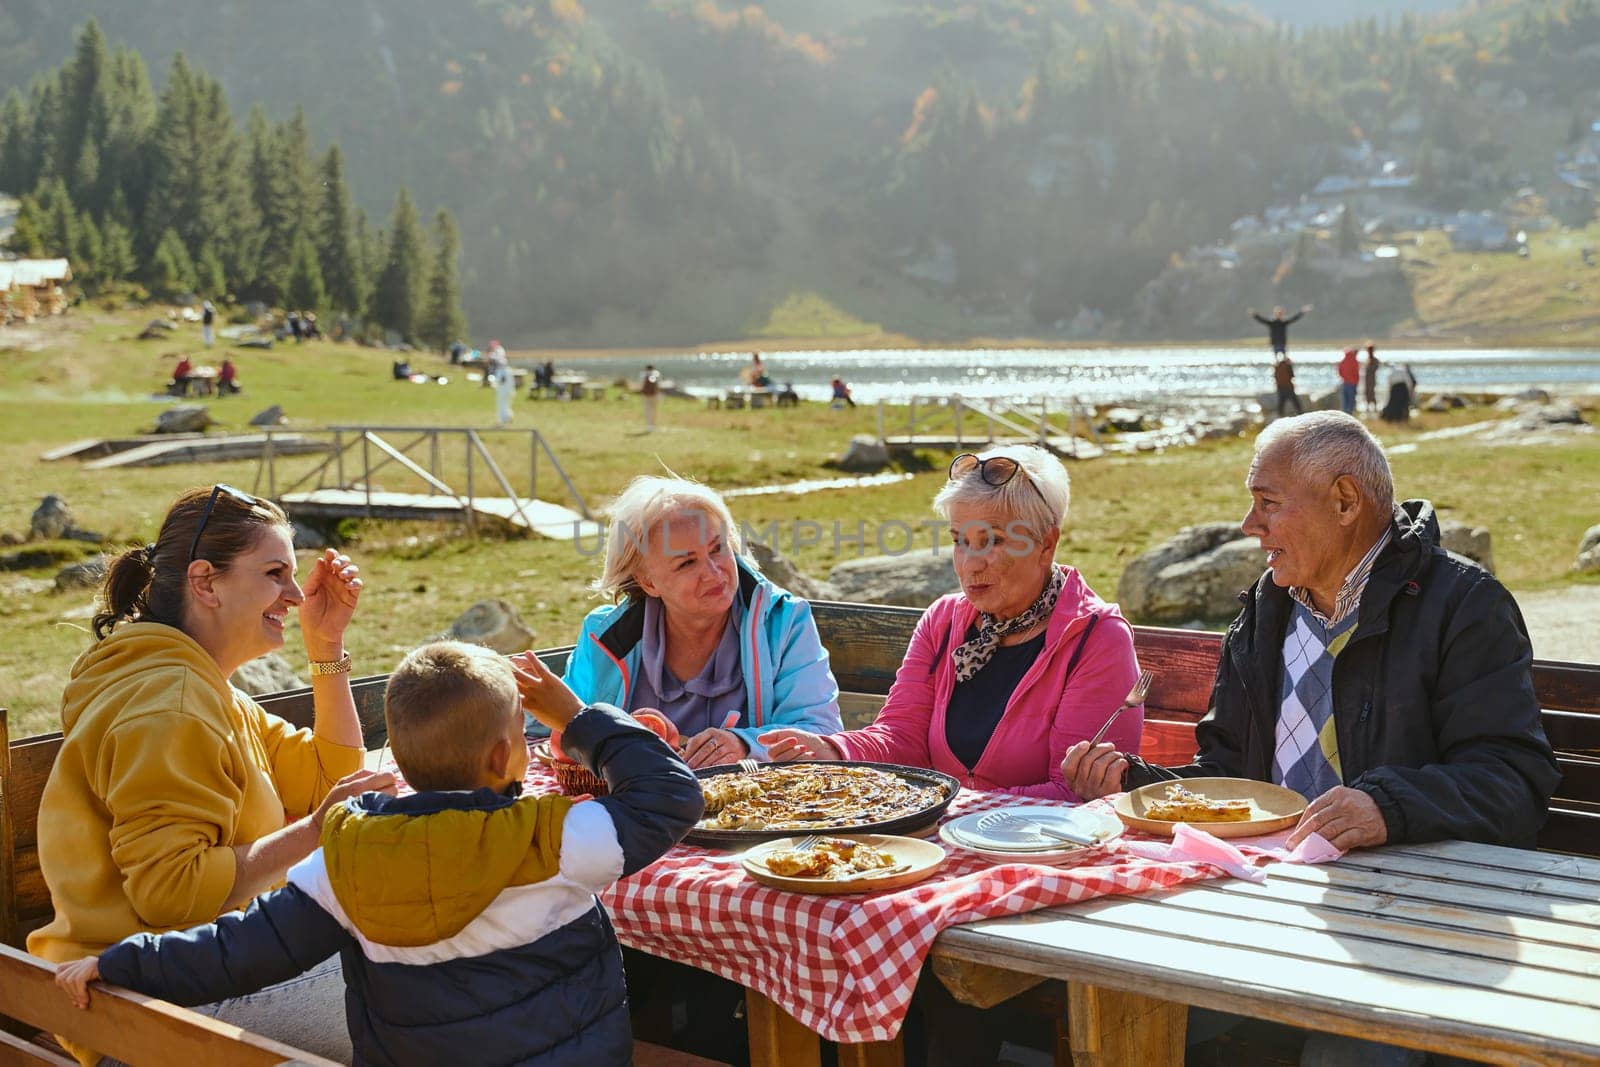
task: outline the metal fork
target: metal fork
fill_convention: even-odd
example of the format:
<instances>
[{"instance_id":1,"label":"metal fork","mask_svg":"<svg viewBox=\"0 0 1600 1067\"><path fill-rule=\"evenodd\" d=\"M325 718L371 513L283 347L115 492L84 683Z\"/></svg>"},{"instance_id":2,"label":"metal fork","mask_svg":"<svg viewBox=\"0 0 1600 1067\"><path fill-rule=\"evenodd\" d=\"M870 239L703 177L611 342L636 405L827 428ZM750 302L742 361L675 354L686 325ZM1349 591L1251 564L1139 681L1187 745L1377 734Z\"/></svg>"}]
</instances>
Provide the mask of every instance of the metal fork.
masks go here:
<instances>
[{"instance_id":1,"label":"metal fork","mask_svg":"<svg viewBox=\"0 0 1600 1067\"><path fill-rule=\"evenodd\" d=\"M793 847L795 851L809 851L815 849L820 843L822 839L821 835L813 834L804 838Z\"/></svg>"},{"instance_id":2,"label":"metal fork","mask_svg":"<svg viewBox=\"0 0 1600 1067\"><path fill-rule=\"evenodd\" d=\"M1080 845L1097 845L1103 840L1104 834L1083 834L1055 829L1008 810L1002 810L985 815L974 824L980 830L988 831L999 830L1010 830L1016 832L1031 832Z\"/></svg>"},{"instance_id":3,"label":"metal fork","mask_svg":"<svg viewBox=\"0 0 1600 1067\"><path fill-rule=\"evenodd\" d=\"M744 773L755 773L759 768L759 762L752 758L746 758L738 761L739 770Z\"/></svg>"},{"instance_id":4,"label":"metal fork","mask_svg":"<svg viewBox=\"0 0 1600 1067\"><path fill-rule=\"evenodd\" d=\"M1111 726L1127 708L1143 704L1154 678L1153 672L1147 670L1141 672L1136 682L1121 705L1115 710L1089 741L1089 747L1092 748L1100 742Z\"/></svg>"}]
</instances>

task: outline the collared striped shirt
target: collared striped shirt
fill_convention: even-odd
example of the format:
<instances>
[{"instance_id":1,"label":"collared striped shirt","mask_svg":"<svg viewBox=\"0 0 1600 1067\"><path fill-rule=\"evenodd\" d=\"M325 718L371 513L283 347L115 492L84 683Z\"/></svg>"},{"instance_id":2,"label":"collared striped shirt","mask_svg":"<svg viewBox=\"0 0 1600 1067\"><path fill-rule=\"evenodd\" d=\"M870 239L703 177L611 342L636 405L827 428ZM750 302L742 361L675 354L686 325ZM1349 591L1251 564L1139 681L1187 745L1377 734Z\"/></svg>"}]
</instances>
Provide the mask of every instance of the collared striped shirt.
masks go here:
<instances>
[{"instance_id":1,"label":"collared striped shirt","mask_svg":"<svg viewBox=\"0 0 1600 1067\"><path fill-rule=\"evenodd\" d=\"M1392 538L1392 528L1386 528L1383 534L1355 566L1344 580L1336 596L1334 610L1332 616L1324 616L1315 606L1309 591L1302 587L1290 587L1289 594L1310 611L1317 621L1327 628L1335 627L1357 609L1377 557Z\"/></svg>"}]
</instances>

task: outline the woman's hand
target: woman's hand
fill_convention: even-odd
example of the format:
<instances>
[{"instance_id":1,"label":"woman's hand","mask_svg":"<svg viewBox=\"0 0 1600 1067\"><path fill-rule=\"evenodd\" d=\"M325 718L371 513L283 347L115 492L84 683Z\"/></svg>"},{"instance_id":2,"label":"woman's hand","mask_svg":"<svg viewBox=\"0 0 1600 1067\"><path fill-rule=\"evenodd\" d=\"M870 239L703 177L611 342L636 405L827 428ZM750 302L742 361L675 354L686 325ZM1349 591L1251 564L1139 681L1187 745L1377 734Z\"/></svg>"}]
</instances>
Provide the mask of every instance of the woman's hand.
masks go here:
<instances>
[{"instance_id":1,"label":"woman's hand","mask_svg":"<svg viewBox=\"0 0 1600 1067\"><path fill-rule=\"evenodd\" d=\"M565 730L570 721L583 710L584 705L574 692L530 650L508 657L514 673L523 708L551 730Z\"/></svg>"},{"instance_id":2,"label":"woman's hand","mask_svg":"<svg viewBox=\"0 0 1600 1067\"><path fill-rule=\"evenodd\" d=\"M304 599L299 608L299 619L308 657L313 660L326 661L336 660L344 654L343 636L353 614L363 585L358 569L348 557L331 548L312 561L312 570L303 585Z\"/></svg>"},{"instance_id":3,"label":"woman's hand","mask_svg":"<svg viewBox=\"0 0 1600 1067\"><path fill-rule=\"evenodd\" d=\"M66 993L78 1009L87 1009L89 1001L87 985L99 979L98 956L91 956L80 960L59 964L56 969L55 982Z\"/></svg>"},{"instance_id":4,"label":"woman's hand","mask_svg":"<svg viewBox=\"0 0 1600 1067\"><path fill-rule=\"evenodd\" d=\"M824 736L792 728L778 728L759 735L757 739L767 749L768 759L774 762L785 762L803 759L839 760L843 758L842 753Z\"/></svg>"},{"instance_id":5,"label":"woman's hand","mask_svg":"<svg viewBox=\"0 0 1600 1067\"><path fill-rule=\"evenodd\" d=\"M319 832L326 814L332 807L352 797L371 791L381 792L393 796L397 790L397 783L393 773L362 769L341 778L331 789L310 817L312 824Z\"/></svg>"},{"instance_id":6,"label":"woman's hand","mask_svg":"<svg viewBox=\"0 0 1600 1067\"><path fill-rule=\"evenodd\" d=\"M684 760L692 768L734 763L746 756L750 750L745 742L736 734L724 729L709 728L688 738L684 750Z\"/></svg>"},{"instance_id":7,"label":"woman's hand","mask_svg":"<svg viewBox=\"0 0 1600 1067\"><path fill-rule=\"evenodd\" d=\"M1085 801L1122 791L1124 776L1129 766L1128 760L1109 743L1103 743L1092 746L1086 741L1079 741L1068 749L1063 759L1061 767L1064 781L1068 788Z\"/></svg>"}]
</instances>

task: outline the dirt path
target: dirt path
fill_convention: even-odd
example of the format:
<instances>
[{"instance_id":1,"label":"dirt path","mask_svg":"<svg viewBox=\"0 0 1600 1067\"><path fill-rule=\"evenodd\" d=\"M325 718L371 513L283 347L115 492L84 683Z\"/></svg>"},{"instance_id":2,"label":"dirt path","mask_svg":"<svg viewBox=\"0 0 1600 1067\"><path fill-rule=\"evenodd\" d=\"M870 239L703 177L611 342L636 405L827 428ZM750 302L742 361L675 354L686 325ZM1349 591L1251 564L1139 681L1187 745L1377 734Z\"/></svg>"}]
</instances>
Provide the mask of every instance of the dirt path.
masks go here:
<instances>
[{"instance_id":1,"label":"dirt path","mask_svg":"<svg viewBox=\"0 0 1600 1067\"><path fill-rule=\"evenodd\" d=\"M1560 589L1515 595L1532 637L1535 658L1541 659L1600 663L1600 586L1576 584Z\"/></svg>"}]
</instances>

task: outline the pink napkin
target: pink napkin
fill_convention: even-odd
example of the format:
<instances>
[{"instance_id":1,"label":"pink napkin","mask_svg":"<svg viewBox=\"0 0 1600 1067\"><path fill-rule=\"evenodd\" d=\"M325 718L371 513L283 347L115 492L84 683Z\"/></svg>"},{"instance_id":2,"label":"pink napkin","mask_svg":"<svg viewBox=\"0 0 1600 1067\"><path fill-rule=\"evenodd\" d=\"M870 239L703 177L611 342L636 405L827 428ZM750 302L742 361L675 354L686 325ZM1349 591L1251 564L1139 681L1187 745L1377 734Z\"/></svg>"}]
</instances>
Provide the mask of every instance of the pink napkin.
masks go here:
<instances>
[{"instance_id":1,"label":"pink napkin","mask_svg":"<svg viewBox=\"0 0 1600 1067\"><path fill-rule=\"evenodd\" d=\"M1324 863L1339 858L1343 853L1318 834L1312 833L1291 851L1285 846L1291 830L1232 841L1224 840L1181 821L1175 827L1172 842L1124 840L1124 846L1128 851L1149 859L1177 861L1189 860L1212 864L1237 877L1257 882L1265 881L1266 873L1260 868L1268 860L1310 864Z\"/></svg>"}]
</instances>

